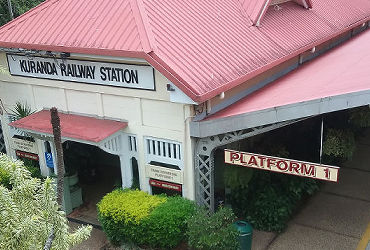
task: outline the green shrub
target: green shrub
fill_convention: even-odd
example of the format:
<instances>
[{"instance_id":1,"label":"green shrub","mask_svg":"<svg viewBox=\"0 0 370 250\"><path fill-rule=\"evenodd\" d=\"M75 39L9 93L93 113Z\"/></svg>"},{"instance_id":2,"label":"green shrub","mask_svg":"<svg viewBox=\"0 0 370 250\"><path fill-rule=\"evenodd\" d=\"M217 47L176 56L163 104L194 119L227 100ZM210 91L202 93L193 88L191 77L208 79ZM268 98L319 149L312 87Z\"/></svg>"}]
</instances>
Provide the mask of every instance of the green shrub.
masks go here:
<instances>
[{"instance_id":1,"label":"green shrub","mask_svg":"<svg viewBox=\"0 0 370 250\"><path fill-rule=\"evenodd\" d=\"M139 190L122 190L118 189L108 194L98 203L98 217L104 230L111 242L117 245L126 242L132 242L141 245L145 245L153 247L170 248L178 245L181 240L183 240L186 228L186 220L195 212L195 204L188 200L178 197L170 197L151 195Z\"/></svg>"},{"instance_id":2,"label":"green shrub","mask_svg":"<svg viewBox=\"0 0 370 250\"><path fill-rule=\"evenodd\" d=\"M10 176L8 172L4 169L0 167L0 185L2 185L7 188L11 188L10 180Z\"/></svg>"},{"instance_id":3,"label":"green shrub","mask_svg":"<svg viewBox=\"0 0 370 250\"><path fill-rule=\"evenodd\" d=\"M233 207L240 217L245 217L248 222L251 223L254 228L265 231L274 231L281 232L286 226L287 222L297 207L300 203L302 199L308 195L312 195L319 188L317 180L312 179L260 171L255 171L255 172L248 188L234 189L231 194L230 200Z\"/></svg>"},{"instance_id":4,"label":"green shrub","mask_svg":"<svg viewBox=\"0 0 370 250\"><path fill-rule=\"evenodd\" d=\"M275 189L270 186L267 186L257 194L251 202L251 206L249 206L246 212L247 216L246 217L247 221L253 225L257 229L265 231L275 231L279 232L283 230L293 211L294 205L288 196L280 195Z\"/></svg>"},{"instance_id":5,"label":"green shrub","mask_svg":"<svg viewBox=\"0 0 370 250\"><path fill-rule=\"evenodd\" d=\"M138 235L140 235L139 227L138 226L143 218L148 217L151 212L156 207L167 200L167 197L153 196L139 190L117 189L103 197L103 199L97 204L98 212L98 218L102 225L103 229L112 243L117 245L124 241L137 241Z\"/></svg>"},{"instance_id":6,"label":"green shrub","mask_svg":"<svg viewBox=\"0 0 370 250\"><path fill-rule=\"evenodd\" d=\"M238 242L237 238L238 234L235 228L232 224L236 218L234 214L230 208L225 208L221 207L217 212L213 214L209 214L205 209L201 208L197 209L196 213L191 217L189 219L187 223L188 229L187 233L189 246L201 250L211 250L215 249L222 250L229 250L238 249Z\"/></svg>"},{"instance_id":7,"label":"green shrub","mask_svg":"<svg viewBox=\"0 0 370 250\"><path fill-rule=\"evenodd\" d=\"M141 227L143 233L138 243L151 246L152 247L159 247L168 249L169 247L173 247L179 244L183 240L186 229L186 222L189 217L194 214L196 207L193 202L177 196L178 197L169 197L167 201L161 204L153 210L153 212L146 218L142 220Z\"/></svg>"}]
</instances>

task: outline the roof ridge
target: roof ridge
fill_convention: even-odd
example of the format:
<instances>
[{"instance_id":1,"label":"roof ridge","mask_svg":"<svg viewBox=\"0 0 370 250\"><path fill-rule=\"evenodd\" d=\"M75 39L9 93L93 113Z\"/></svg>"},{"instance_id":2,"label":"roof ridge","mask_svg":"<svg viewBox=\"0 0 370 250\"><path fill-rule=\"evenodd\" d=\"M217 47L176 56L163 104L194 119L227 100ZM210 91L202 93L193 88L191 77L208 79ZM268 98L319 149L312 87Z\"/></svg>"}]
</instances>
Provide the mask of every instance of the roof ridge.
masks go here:
<instances>
[{"instance_id":1,"label":"roof ridge","mask_svg":"<svg viewBox=\"0 0 370 250\"><path fill-rule=\"evenodd\" d=\"M237 1L237 2L239 5L239 9L243 17L244 16L247 19L248 23L249 21L252 26L253 24L253 23L252 19L243 6L241 2L242 1Z\"/></svg>"},{"instance_id":2,"label":"roof ridge","mask_svg":"<svg viewBox=\"0 0 370 250\"><path fill-rule=\"evenodd\" d=\"M143 42L143 46L144 52L148 53L153 51L156 47L153 34L151 29L150 26L145 9L145 7L142 1L143 0L130 0L131 7L133 12L137 14L138 15L134 15L135 17L136 23L138 27L139 34Z\"/></svg>"},{"instance_id":3,"label":"roof ridge","mask_svg":"<svg viewBox=\"0 0 370 250\"><path fill-rule=\"evenodd\" d=\"M15 24L21 23L25 21L30 17L37 14L46 8L59 1L61 0L46 0L43 2L31 9L19 16L7 23L0 27L0 34L1 34L7 30L8 30L14 27ZM38 12L34 13L34 12L38 10L40 10ZM49 5L45 6L44 5L48 4ZM24 19L20 21L19 19ZM43 6L45 7L43 8L42 8Z\"/></svg>"}]
</instances>

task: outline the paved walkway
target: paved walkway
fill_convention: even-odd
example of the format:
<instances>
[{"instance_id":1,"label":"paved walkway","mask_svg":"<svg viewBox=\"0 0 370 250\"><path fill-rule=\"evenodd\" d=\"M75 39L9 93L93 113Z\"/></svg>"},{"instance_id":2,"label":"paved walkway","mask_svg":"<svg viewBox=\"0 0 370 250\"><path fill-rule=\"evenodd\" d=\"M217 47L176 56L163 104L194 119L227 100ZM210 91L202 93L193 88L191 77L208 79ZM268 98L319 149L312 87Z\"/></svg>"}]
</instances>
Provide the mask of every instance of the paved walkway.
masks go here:
<instances>
[{"instance_id":1,"label":"paved walkway","mask_svg":"<svg viewBox=\"0 0 370 250\"><path fill-rule=\"evenodd\" d=\"M352 160L346 163L341 169L338 183L328 183L313 197L309 200L307 205L290 222L286 231L279 235L273 233L269 233L256 231L253 240L253 250L332 250L368 250L367 246L370 239L370 229L367 229L370 222L370 132L358 144L357 149Z\"/></svg>"}]
</instances>

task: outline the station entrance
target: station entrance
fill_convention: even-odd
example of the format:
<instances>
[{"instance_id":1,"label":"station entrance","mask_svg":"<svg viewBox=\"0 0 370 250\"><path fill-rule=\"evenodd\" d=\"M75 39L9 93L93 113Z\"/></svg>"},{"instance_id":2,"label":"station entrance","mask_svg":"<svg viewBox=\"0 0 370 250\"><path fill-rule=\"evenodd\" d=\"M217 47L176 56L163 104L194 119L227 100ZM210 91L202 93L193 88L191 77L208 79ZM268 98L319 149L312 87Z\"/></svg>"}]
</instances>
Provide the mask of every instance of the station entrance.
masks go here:
<instances>
[{"instance_id":1,"label":"station entrance","mask_svg":"<svg viewBox=\"0 0 370 250\"><path fill-rule=\"evenodd\" d=\"M66 192L70 191L71 204L65 205L73 210L70 212L69 217L93 223L98 225L97 216L97 210L96 205L103 197L105 195L113 190L122 186L122 182L119 156L110 154L95 146L71 141L67 141L63 143L63 150L66 176L65 174L65 180L68 184Z\"/></svg>"}]
</instances>

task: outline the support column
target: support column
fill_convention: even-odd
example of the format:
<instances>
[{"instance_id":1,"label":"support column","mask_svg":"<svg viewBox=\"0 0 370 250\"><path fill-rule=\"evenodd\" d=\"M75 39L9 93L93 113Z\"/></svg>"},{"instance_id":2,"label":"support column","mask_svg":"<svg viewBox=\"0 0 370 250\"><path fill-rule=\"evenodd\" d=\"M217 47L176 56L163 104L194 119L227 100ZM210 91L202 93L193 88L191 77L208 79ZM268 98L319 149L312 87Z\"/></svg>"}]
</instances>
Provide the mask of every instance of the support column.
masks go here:
<instances>
[{"instance_id":1,"label":"support column","mask_svg":"<svg viewBox=\"0 0 370 250\"><path fill-rule=\"evenodd\" d=\"M122 180L122 188L129 188L132 186L133 180L132 166L131 166L129 157L127 157L127 153L126 155L119 155L120 159L121 176Z\"/></svg>"},{"instance_id":2,"label":"support column","mask_svg":"<svg viewBox=\"0 0 370 250\"><path fill-rule=\"evenodd\" d=\"M209 211L214 211L214 161L213 152L209 153L198 153L196 156L195 174L196 176L196 197L198 205L205 206Z\"/></svg>"}]
</instances>

